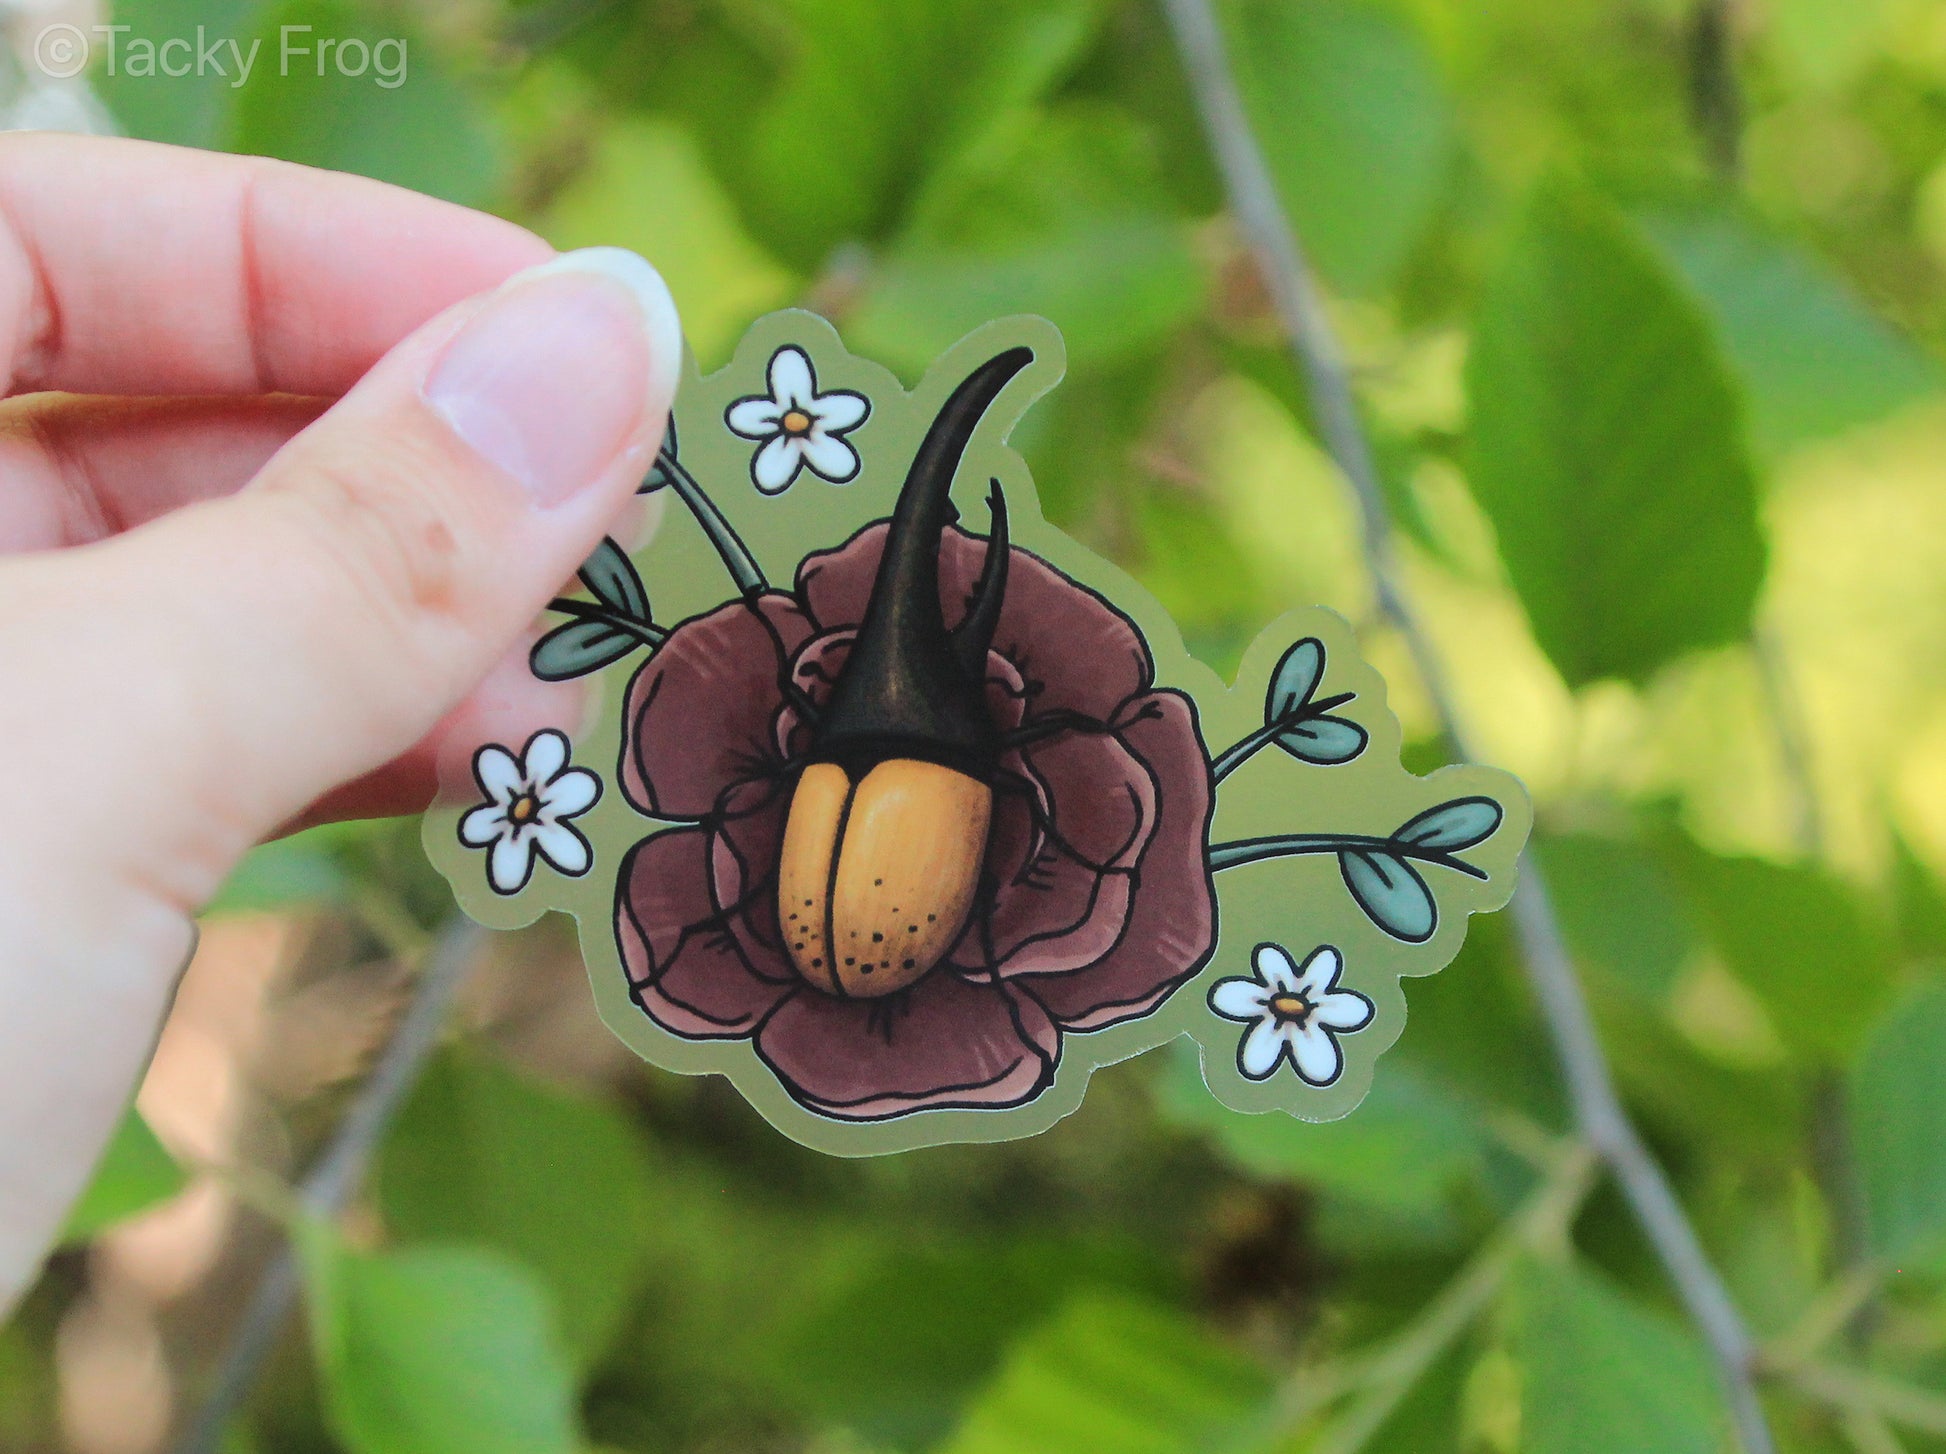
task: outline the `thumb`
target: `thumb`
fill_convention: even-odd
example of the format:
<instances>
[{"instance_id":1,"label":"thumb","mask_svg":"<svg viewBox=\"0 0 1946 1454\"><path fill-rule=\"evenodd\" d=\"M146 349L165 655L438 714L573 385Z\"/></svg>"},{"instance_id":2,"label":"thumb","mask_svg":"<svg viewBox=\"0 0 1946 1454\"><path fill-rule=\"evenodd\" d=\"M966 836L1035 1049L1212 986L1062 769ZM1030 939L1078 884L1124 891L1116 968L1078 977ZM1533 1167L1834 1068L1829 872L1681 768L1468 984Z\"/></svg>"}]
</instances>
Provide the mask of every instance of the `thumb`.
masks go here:
<instances>
[{"instance_id":1,"label":"thumb","mask_svg":"<svg viewBox=\"0 0 1946 1454\"><path fill-rule=\"evenodd\" d=\"M680 326L660 276L633 254L606 249L567 254L437 318L396 347L349 394L294 439L237 496L184 509L98 545L0 563L0 743L12 815L0 841L0 1004L0 1315L25 1282L125 1104L192 941L189 919L247 848L324 791L407 750L482 677L622 510L656 450L679 374Z\"/></svg>"}]
</instances>

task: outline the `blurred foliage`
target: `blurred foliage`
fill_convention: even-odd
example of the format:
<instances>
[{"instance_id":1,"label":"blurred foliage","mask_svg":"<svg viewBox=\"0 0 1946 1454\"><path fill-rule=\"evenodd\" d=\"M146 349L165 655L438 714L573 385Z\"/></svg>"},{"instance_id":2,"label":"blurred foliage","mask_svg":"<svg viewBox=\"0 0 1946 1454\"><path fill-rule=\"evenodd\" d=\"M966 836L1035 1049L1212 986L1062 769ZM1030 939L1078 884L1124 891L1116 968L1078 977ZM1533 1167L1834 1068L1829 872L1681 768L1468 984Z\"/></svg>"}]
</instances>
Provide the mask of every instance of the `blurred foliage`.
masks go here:
<instances>
[{"instance_id":1,"label":"blurred foliage","mask_svg":"<svg viewBox=\"0 0 1946 1454\"><path fill-rule=\"evenodd\" d=\"M1524 774L1541 807L1537 850L1622 1088L1771 1357L1768 1408L1792 1454L1946 1449L1946 407L1946 11L1929 0L1790 0L1732 8L1742 174L1715 176L1691 116L1697 16L1690 0L1235 0L1222 6L1245 103L1344 336L1418 595L1485 756ZM237 1451L795 1451L852 1454L1352 1449L1417 1454L1697 1454L1726 1448L1727 1416L1698 1344L1612 1187L1599 1186L1541 1236L1525 1218L1571 1125L1508 925L1485 921L1443 975L1408 986L1412 1020L1362 1109L1335 1126L1234 1115L1211 1102L1182 1046L1100 1075L1083 1110L1035 1142L838 1163L786 1144L723 1088L616 1062L589 1014L550 1052L480 1019L433 1063L385 1145L367 1202L340 1230L305 1228L311 1334L263 1385L233 1433ZM1008 311L1044 312L1067 332L1071 376L1019 432L1051 515L1151 585L1218 669L1280 608L1322 599L1354 618L1391 680L1417 768L1442 760L1422 689L1372 611L1351 510L1219 191L1164 25L1147 0L283 0L122 0L114 19L156 39L194 31L265 42L252 78L96 76L131 133L347 168L505 213L564 246L610 241L644 250L672 281L698 359L713 368L755 315L803 301L909 379L969 326ZM322 957L363 964L446 909L405 829L320 830L259 851L213 912L313 944L281 970L308 986ZM63 1254L0 1341L0 1443L92 1451L67 1389L124 1255L112 1229L94 1254ZM71 1228L81 1239L174 1193L182 1174L131 1119ZM288 1171L336 1119L343 1093L328 1086L275 1110L239 1155ZM410 76L396 89L278 49L286 36L408 40ZM192 1409L237 1308L234 1276L175 1350L176 1418ZM501 983L517 987L562 956L547 925L502 946ZM1486 1269L1482 1315L1435 1327L1439 1290ZM1404 1381L1359 1360L1372 1347L1414 1350ZM1810 1368L1864 1370L1845 1409ZM544 993L581 1005L571 966Z\"/></svg>"}]
</instances>

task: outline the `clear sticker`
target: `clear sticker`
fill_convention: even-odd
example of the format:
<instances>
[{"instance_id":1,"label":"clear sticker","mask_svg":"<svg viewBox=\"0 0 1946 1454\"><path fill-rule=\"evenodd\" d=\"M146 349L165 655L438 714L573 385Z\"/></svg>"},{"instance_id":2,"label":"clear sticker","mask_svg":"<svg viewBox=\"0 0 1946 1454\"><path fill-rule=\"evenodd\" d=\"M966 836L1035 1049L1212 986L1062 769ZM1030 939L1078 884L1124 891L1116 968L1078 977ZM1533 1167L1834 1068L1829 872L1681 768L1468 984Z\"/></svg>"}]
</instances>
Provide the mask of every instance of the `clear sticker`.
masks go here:
<instances>
[{"instance_id":1,"label":"clear sticker","mask_svg":"<svg viewBox=\"0 0 1946 1454\"><path fill-rule=\"evenodd\" d=\"M1211 1092L1232 1108L1328 1121L1354 1109L1406 1020L1401 978L1436 972L1459 950L1468 915L1504 904L1531 818L1525 793L1507 773L1464 765L1417 778L1399 765L1400 730L1344 619L1323 607L1286 613L1255 640L1231 685L1188 656L1174 622L1137 583L1048 524L1008 432L1065 371L1059 332L1037 317L997 320L961 340L909 392L813 314L789 310L758 321L723 371L684 379L668 440L644 487L662 512L652 539L632 555L610 540L592 555L531 653L537 677L590 680L585 724L479 748L454 768L425 824L425 845L469 914L490 927L517 928L552 910L574 917L602 1019L635 1051L666 1070L726 1075L772 1123L801 1142L844 1155L1036 1134L1078 1106L1093 1070L1190 1035Z\"/></svg>"}]
</instances>

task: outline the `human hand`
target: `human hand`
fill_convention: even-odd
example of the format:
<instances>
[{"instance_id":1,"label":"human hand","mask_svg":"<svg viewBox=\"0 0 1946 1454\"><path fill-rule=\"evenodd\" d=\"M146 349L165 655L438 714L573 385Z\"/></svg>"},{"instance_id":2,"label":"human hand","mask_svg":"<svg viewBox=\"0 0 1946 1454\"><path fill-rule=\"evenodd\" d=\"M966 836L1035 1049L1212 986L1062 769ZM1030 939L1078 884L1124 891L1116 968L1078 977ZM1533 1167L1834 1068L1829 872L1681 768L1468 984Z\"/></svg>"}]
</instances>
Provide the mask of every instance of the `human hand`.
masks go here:
<instances>
[{"instance_id":1,"label":"human hand","mask_svg":"<svg viewBox=\"0 0 1946 1454\"><path fill-rule=\"evenodd\" d=\"M294 819L414 811L428 800L442 730L477 738L483 714L523 707L480 683L626 505L658 446L680 363L679 325L662 280L638 258L611 250L562 257L512 224L367 181L268 162L119 141L15 134L0 140L0 349L10 377L0 427L0 803L0 1310L24 1287L122 1111L193 942L193 916L250 846Z\"/></svg>"}]
</instances>

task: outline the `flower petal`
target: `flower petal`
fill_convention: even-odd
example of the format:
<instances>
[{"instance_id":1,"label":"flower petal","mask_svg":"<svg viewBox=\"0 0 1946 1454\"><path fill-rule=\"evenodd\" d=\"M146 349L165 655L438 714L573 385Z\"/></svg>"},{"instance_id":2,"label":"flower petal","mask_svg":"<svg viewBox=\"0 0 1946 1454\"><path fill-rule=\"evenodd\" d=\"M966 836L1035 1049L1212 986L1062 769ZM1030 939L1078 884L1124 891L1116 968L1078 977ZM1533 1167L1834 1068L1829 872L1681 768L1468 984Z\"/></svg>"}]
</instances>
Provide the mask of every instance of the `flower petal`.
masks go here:
<instances>
[{"instance_id":1,"label":"flower petal","mask_svg":"<svg viewBox=\"0 0 1946 1454\"><path fill-rule=\"evenodd\" d=\"M599 777L588 769L570 768L559 773L543 792L542 803L543 817L556 822L579 816L588 811L600 797L601 785Z\"/></svg>"},{"instance_id":2,"label":"flower petal","mask_svg":"<svg viewBox=\"0 0 1946 1454\"><path fill-rule=\"evenodd\" d=\"M1343 968L1342 956L1334 946L1322 945L1313 951L1297 971L1297 988L1315 1002L1327 993L1335 983Z\"/></svg>"},{"instance_id":3,"label":"flower petal","mask_svg":"<svg viewBox=\"0 0 1946 1454\"><path fill-rule=\"evenodd\" d=\"M785 345L773 354L768 366L768 381L773 398L783 407L795 407L809 411L815 400L815 377L809 357L797 346Z\"/></svg>"},{"instance_id":4,"label":"flower petal","mask_svg":"<svg viewBox=\"0 0 1946 1454\"><path fill-rule=\"evenodd\" d=\"M581 833L566 823L543 823L535 827L532 836L533 847L556 870L570 877L578 877L588 872L592 862L591 847Z\"/></svg>"},{"instance_id":5,"label":"flower petal","mask_svg":"<svg viewBox=\"0 0 1946 1454\"><path fill-rule=\"evenodd\" d=\"M1013 981L1028 986L1064 1030L1093 1030L1146 1014L1202 969L1215 943L1215 899L1205 853L1212 803L1210 768L1198 734L1193 704L1182 693L1162 690L1137 699L1122 715L1133 719L1118 733L1124 745L1146 765L1155 784L1156 827L1129 880L1132 895L1124 929L1114 948L1099 961L1075 972Z\"/></svg>"},{"instance_id":6,"label":"flower petal","mask_svg":"<svg viewBox=\"0 0 1946 1454\"><path fill-rule=\"evenodd\" d=\"M1282 946L1272 943L1259 944L1253 953L1252 962L1258 978L1273 991L1285 993L1297 993L1301 987L1300 972L1289 954Z\"/></svg>"},{"instance_id":7,"label":"flower petal","mask_svg":"<svg viewBox=\"0 0 1946 1454\"><path fill-rule=\"evenodd\" d=\"M488 861L488 879L490 887L499 894L512 895L524 887L532 873L535 845L532 833L518 829L499 838L492 847Z\"/></svg>"},{"instance_id":8,"label":"flower petal","mask_svg":"<svg viewBox=\"0 0 1946 1454\"><path fill-rule=\"evenodd\" d=\"M797 442L802 459L818 476L832 483L847 483L856 477L860 468L860 460L856 450L843 438L815 430Z\"/></svg>"},{"instance_id":9,"label":"flower petal","mask_svg":"<svg viewBox=\"0 0 1946 1454\"><path fill-rule=\"evenodd\" d=\"M795 988L795 981L769 980L755 973L738 953L731 937L711 927L715 908L709 888L707 833L688 827L657 833L632 849L620 870L616 933L635 1002L655 1022L671 1032L691 1039L744 1038Z\"/></svg>"},{"instance_id":10,"label":"flower petal","mask_svg":"<svg viewBox=\"0 0 1946 1454\"><path fill-rule=\"evenodd\" d=\"M1375 1006L1369 998L1356 991L1339 989L1326 994L1318 1001L1314 1017L1314 1023L1342 1033L1354 1032L1365 1028L1375 1016Z\"/></svg>"},{"instance_id":11,"label":"flower petal","mask_svg":"<svg viewBox=\"0 0 1946 1454\"><path fill-rule=\"evenodd\" d=\"M555 778L567 764L572 749L565 734L556 729L546 729L536 733L529 739L522 757L523 775L527 783L537 788L543 788Z\"/></svg>"},{"instance_id":12,"label":"flower petal","mask_svg":"<svg viewBox=\"0 0 1946 1454\"><path fill-rule=\"evenodd\" d=\"M496 802L504 806L526 785L520 762L507 750L497 745L487 744L478 749L473 760L473 774L483 792Z\"/></svg>"},{"instance_id":13,"label":"flower petal","mask_svg":"<svg viewBox=\"0 0 1946 1454\"><path fill-rule=\"evenodd\" d=\"M847 432L862 423L869 414L870 404L865 396L851 391L839 390L817 396L809 411L825 432L835 434Z\"/></svg>"},{"instance_id":14,"label":"flower petal","mask_svg":"<svg viewBox=\"0 0 1946 1454\"><path fill-rule=\"evenodd\" d=\"M1211 989L1208 999L1209 1006L1218 1015L1239 1022L1249 1022L1264 1017L1270 992L1255 979L1247 977L1233 977L1218 981Z\"/></svg>"},{"instance_id":15,"label":"flower petal","mask_svg":"<svg viewBox=\"0 0 1946 1454\"><path fill-rule=\"evenodd\" d=\"M724 795L713 817L709 861L712 897L750 966L763 977L788 980L796 973L785 956L778 916L777 870L790 801L791 779L780 778L745 782Z\"/></svg>"},{"instance_id":16,"label":"flower petal","mask_svg":"<svg viewBox=\"0 0 1946 1454\"><path fill-rule=\"evenodd\" d=\"M1267 1017L1254 1024L1240 1039L1238 1053L1238 1067L1241 1074L1252 1080L1266 1080L1277 1068L1288 1041L1287 1031L1274 1019Z\"/></svg>"},{"instance_id":17,"label":"flower petal","mask_svg":"<svg viewBox=\"0 0 1946 1454\"><path fill-rule=\"evenodd\" d=\"M790 597L770 592L750 602L735 602L679 625L630 682L624 713L624 747L619 775L627 801L647 815L678 820L697 820L710 812L726 789L778 760L773 738L781 694L778 685L787 660L812 632Z\"/></svg>"},{"instance_id":18,"label":"flower petal","mask_svg":"<svg viewBox=\"0 0 1946 1454\"><path fill-rule=\"evenodd\" d=\"M730 430L747 439L766 439L778 432L778 424L783 408L776 400L763 396L751 396L737 400L726 410L725 421Z\"/></svg>"},{"instance_id":19,"label":"flower petal","mask_svg":"<svg viewBox=\"0 0 1946 1454\"><path fill-rule=\"evenodd\" d=\"M1030 998L1012 994L1003 982L974 983L943 969L924 978L905 995L871 1000L846 999L806 990L785 1001L757 1033L756 1049L797 1101L827 1116L853 1120L880 1119L924 1108L1008 1106L1029 1100L1051 1080L1059 1050L1059 1032Z\"/></svg>"},{"instance_id":20,"label":"flower petal","mask_svg":"<svg viewBox=\"0 0 1946 1454\"><path fill-rule=\"evenodd\" d=\"M778 433L770 439L754 454L751 466L752 480L760 491L767 494L781 493L794 481L803 463L804 439Z\"/></svg>"},{"instance_id":21,"label":"flower petal","mask_svg":"<svg viewBox=\"0 0 1946 1454\"><path fill-rule=\"evenodd\" d=\"M461 843L470 848L485 848L500 837L506 826L506 807L497 801L474 807L464 815L458 824L458 836Z\"/></svg>"},{"instance_id":22,"label":"flower petal","mask_svg":"<svg viewBox=\"0 0 1946 1454\"><path fill-rule=\"evenodd\" d=\"M1301 1079L1312 1086L1321 1087L1334 1083L1342 1072L1344 1057L1331 1031L1314 1022L1302 1031L1292 1030L1290 1043L1293 1063Z\"/></svg>"}]
</instances>

